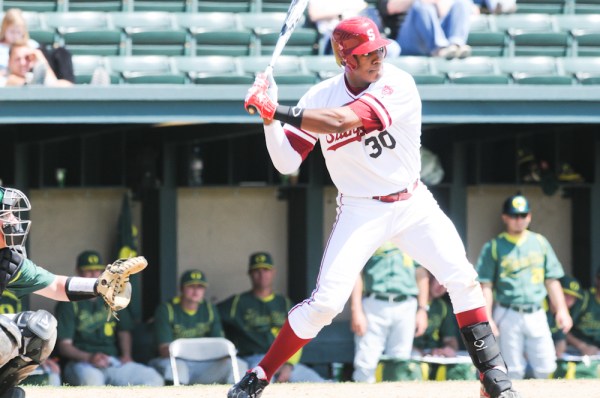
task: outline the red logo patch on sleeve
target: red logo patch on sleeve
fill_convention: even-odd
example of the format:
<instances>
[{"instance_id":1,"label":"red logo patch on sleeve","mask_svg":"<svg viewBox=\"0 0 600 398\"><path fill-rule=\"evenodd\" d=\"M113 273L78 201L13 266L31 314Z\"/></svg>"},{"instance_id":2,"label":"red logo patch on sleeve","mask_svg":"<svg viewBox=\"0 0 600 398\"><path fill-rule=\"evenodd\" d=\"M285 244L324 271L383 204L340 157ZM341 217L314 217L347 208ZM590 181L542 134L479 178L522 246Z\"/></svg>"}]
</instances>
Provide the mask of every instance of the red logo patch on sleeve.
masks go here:
<instances>
[{"instance_id":1,"label":"red logo patch on sleeve","mask_svg":"<svg viewBox=\"0 0 600 398\"><path fill-rule=\"evenodd\" d=\"M390 95L393 93L393 89L390 86L386 85L385 85L382 90L382 94L383 96Z\"/></svg>"}]
</instances>

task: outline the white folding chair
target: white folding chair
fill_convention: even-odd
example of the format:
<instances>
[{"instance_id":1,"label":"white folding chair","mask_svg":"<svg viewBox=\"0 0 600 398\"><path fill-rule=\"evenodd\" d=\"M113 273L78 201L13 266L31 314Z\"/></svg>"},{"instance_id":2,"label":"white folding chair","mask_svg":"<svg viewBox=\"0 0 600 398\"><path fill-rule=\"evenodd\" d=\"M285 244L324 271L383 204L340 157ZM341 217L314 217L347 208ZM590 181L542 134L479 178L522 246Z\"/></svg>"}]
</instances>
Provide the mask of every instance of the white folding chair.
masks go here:
<instances>
[{"instance_id":1,"label":"white folding chair","mask_svg":"<svg viewBox=\"0 0 600 398\"><path fill-rule=\"evenodd\" d=\"M240 379L236 350L234 344L226 338L214 337L207 337L203 338L179 338L169 344L170 361L173 377L173 382L175 386L180 385L178 372L176 364L176 358L194 361L199 361L214 360L229 357L231 360L234 382L237 383Z\"/></svg>"}]
</instances>

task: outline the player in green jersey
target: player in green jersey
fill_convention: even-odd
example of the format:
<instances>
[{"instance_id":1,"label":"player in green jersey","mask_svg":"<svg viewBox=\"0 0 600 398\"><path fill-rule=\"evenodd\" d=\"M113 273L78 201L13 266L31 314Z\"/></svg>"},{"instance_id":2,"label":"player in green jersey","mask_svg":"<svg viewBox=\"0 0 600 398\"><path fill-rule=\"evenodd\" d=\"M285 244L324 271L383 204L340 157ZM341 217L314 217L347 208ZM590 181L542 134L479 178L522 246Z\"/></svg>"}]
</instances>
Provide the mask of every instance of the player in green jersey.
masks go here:
<instances>
[{"instance_id":1,"label":"player in green jersey","mask_svg":"<svg viewBox=\"0 0 600 398\"><path fill-rule=\"evenodd\" d=\"M566 333L571 327L572 322L558 279L564 275L563 268L550 244L544 236L527 230L532 218L529 203L523 195L516 195L505 199L502 210L502 219L506 227L505 231L486 243L482 249L476 267L486 300L492 329L499 338L500 350L508 366L508 374L511 379L523 379L528 363L532 370L535 378L547 378L556 368L556 354L545 312L542 308L542 303L547 294L556 308L555 316L557 325Z\"/></svg>"},{"instance_id":2,"label":"player in green jersey","mask_svg":"<svg viewBox=\"0 0 600 398\"><path fill-rule=\"evenodd\" d=\"M412 379L420 376L412 370L415 366L410 359L414 337L422 335L427 327L427 308L428 292L427 271L420 267L420 274L416 273L414 260L390 242L385 242L369 259L357 281L351 295L351 326L355 336L355 348L353 381L374 383L376 379L376 370L382 356L385 355L384 374L393 375L398 379Z\"/></svg>"},{"instance_id":3,"label":"player in green jersey","mask_svg":"<svg viewBox=\"0 0 600 398\"><path fill-rule=\"evenodd\" d=\"M179 338L224 337L220 316L215 306L204 298L208 282L205 275L202 271L194 269L184 272L180 279L180 295L167 302L160 304L155 312L154 321L154 331L160 357L150 361L150 365L154 366L163 376L167 381L172 382L173 378L169 355L169 344ZM225 383L232 384L234 380L230 358L206 361L191 361L178 358L176 362L179 379L181 384L202 384ZM244 373L247 369L244 361L238 359L238 366L240 374Z\"/></svg>"},{"instance_id":4,"label":"player in green jersey","mask_svg":"<svg viewBox=\"0 0 600 398\"><path fill-rule=\"evenodd\" d=\"M453 313L453 309L449 301L444 298L448 290L436 280L433 276L429 274L428 320L428 325L424 334L415 338L413 347L422 357L421 368L426 380L463 380L476 379L476 370L465 351L459 356L458 326Z\"/></svg>"},{"instance_id":5,"label":"player in green jersey","mask_svg":"<svg viewBox=\"0 0 600 398\"><path fill-rule=\"evenodd\" d=\"M573 327L567 336L568 345L574 347L580 355L596 356L600 355L600 268L595 277L595 285L589 289L581 300L582 304L573 311Z\"/></svg>"},{"instance_id":6,"label":"player in green jersey","mask_svg":"<svg viewBox=\"0 0 600 398\"><path fill-rule=\"evenodd\" d=\"M57 304L55 312L58 322L58 350L61 357L68 361L65 366L63 380L70 385L85 386L112 385L118 386L137 385L163 386L165 382L154 368L133 361L131 354L132 347L131 332L135 326L129 311L120 311L119 322L109 316L109 310L100 297L95 299L79 302L61 302ZM105 268L99 253L94 251L84 251L77 257L77 272L82 277L97 278Z\"/></svg>"},{"instance_id":7,"label":"player in green jersey","mask_svg":"<svg viewBox=\"0 0 600 398\"><path fill-rule=\"evenodd\" d=\"M234 343L238 350L239 355L248 365L249 370L257 365L267 351L287 318L288 312L292 306L290 299L273 291L273 283L275 272L271 255L264 252L258 252L250 256L248 272L252 285L252 290L232 296L217 305L220 313L224 328L226 337ZM298 362L302 351L298 351L288 362L281 366L274 376L273 381L282 382L320 382L324 379L311 368Z\"/></svg>"}]
</instances>

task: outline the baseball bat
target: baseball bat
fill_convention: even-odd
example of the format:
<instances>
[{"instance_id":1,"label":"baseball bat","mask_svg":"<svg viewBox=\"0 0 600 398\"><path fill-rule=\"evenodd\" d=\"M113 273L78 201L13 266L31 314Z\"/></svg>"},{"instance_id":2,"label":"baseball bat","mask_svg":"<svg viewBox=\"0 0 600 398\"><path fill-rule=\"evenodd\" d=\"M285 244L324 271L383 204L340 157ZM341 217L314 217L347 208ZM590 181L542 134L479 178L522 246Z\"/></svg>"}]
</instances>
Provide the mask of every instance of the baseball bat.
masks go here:
<instances>
[{"instance_id":1,"label":"baseball bat","mask_svg":"<svg viewBox=\"0 0 600 398\"><path fill-rule=\"evenodd\" d=\"M273 52L269 63L264 72L267 76L271 73L273 73L274 66L283 49L287 43L293 31L303 16L309 0L292 0L290 5ZM248 109L248 113L252 114L256 113L255 107L249 105Z\"/></svg>"}]
</instances>

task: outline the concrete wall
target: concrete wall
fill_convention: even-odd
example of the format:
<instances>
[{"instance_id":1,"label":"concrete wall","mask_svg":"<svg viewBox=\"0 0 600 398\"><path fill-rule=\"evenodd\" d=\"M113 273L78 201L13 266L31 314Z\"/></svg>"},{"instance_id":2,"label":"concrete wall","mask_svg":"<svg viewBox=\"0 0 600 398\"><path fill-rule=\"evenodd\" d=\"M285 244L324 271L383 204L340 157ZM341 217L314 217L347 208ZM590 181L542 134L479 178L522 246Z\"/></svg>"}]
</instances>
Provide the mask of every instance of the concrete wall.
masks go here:
<instances>
[{"instance_id":1,"label":"concrete wall","mask_svg":"<svg viewBox=\"0 0 600 398\"><path fill-rule=\"evenodd\" d=\"M183 188L178 191L178 264L171 265L178 276L187 269L198 268L206 272L210 285L207 296L213 301L219 301L235 293L249 289L250 284L247 275L248 255L254 251L265 250L272 254L277 269L276 290L283 293L287 293L287 202L277 199L277 189L272 187L241 187L237 188ZM109 261L114 255L118 216L124 189L49 189L29 192L33 208L31 213L30 256L36 263L58 274L74 274L77 253L87 249L96 249ZM468 188L468 214L467 253L470 260L475 262L483 243L501 231L500 208L504 199L515 192L515 187L487 186ZM571 224L570 201L557 194L551 197L544 196L537 187L522 189L530 200L533 211L532 229L547 236L567 271L571 266ZM324 214L323 233L325 244L335 220L336 190L329 187L324 190ZM55 303L32 294L32 308L53 309ZM134 222L140 226L141 203L132 202ZM347 307L339 319L349 319Z\"/></svg>"}]
</instances>

